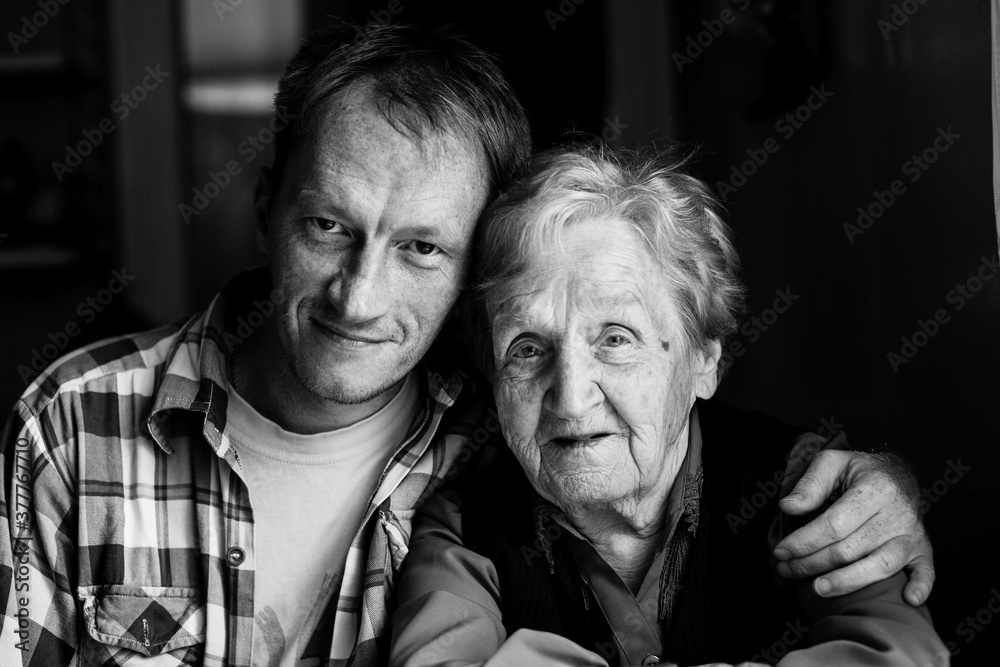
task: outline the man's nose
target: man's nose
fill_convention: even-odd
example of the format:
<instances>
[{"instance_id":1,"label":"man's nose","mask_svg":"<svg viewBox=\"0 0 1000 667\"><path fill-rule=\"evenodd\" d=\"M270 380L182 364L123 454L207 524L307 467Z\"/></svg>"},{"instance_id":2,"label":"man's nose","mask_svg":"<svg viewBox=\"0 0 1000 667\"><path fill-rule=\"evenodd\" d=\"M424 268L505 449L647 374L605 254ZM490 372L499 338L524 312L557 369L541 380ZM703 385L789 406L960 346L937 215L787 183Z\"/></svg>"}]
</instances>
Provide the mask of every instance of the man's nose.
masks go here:
<instances>
[{"instance_id":1,"label":"man's nose","mask_svg":"<svg viewBox=\"0 0 1000 667\"><path fill-rule=\"evenodd\" d=\"M367 244L354 254L328 288L328 299L345 321L359 323L374 320L385 314L386 303L385 298L386 292L392 287L386 284L384 268L386 260L385 253L378 248Z\"/></svg>"},{"instance_id":2,"label":"man's nose","mask_svg":"<svg viewBox=\"0 0 1000 667\"><path fill-rule=\"evenodd\" d=\"M560 419L576 420L588 417L603 402L603 394L598 384L599 378L597 364L587 349L574 349L560 350L554 361L551 385L546 395L547 407L552 415Z\"/></svg>"}]
</instances>

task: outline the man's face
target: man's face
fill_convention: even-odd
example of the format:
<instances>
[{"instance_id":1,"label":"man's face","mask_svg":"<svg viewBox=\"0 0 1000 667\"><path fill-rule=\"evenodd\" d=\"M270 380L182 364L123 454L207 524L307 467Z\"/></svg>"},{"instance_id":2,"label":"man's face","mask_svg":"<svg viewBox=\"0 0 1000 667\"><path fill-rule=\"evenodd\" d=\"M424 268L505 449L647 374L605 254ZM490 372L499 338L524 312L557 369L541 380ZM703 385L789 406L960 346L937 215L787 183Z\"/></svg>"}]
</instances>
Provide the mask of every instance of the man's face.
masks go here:
<instances>
[{"instance_id":1,"label":"man's face","mask_svg":"<svg viewBox=\"0 0 1000 667\"><path fill-rule=\"evenodd\" d=\"M451 135L428 135L422 140L404 137L383 118L371 99L367 87L356 86L341 94L317 119L310 134L300 139L287 158L276 192L262 187L257 206L267 211L267 226L262 241L269 255L274 285L278 292L278 332L283 352L297 379L314 394L345 404L365 403L388 390L418 363L440 330L463 285L475 222L487 199L487 179L481 154L466 141Z\"/></svg>"}]
</instances>

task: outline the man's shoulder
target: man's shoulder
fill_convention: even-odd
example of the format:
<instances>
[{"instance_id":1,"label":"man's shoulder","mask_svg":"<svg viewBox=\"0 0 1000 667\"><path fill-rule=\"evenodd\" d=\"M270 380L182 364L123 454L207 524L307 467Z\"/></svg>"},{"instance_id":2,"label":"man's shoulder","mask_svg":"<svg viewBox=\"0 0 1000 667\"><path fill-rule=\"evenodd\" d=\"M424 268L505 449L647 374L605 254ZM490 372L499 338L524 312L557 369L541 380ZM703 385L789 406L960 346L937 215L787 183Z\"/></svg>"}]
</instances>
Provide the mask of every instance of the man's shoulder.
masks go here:
<instances>
[{"instance_id":1,"label":"man's shoulder","mask_svg":"<svg viewBox=\"0 0 1000 667\"><path fill-rule=\"evenodd\" d=\"M26 418L37 417L56 408L58 404L66 402L78 404L82 401L91 402L94 398L116 403L122 395L141 394L152 396L159 375L178 347L192 332L191 324L199 317L195 316L183 321L136 333L122 335L98 341L75 350L56 360L31 381L19 399L18 408Z\"/></svg>"}]
</instances>

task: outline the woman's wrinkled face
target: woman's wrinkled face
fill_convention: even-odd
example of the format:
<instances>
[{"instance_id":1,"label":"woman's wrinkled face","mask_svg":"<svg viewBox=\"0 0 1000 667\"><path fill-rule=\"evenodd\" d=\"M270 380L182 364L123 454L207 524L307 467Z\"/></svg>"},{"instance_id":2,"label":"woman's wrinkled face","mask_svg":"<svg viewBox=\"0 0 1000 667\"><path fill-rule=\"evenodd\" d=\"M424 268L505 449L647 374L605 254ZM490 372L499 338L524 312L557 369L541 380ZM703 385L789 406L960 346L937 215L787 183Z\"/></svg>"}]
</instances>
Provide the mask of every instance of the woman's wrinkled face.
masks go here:
<instances>
[{"instance_id":1,"label":"woman's wrinkled face","mask_svg":"<svg viewBox=\"0 0 1000 667\"><path fill-rule=\"evenodd\" d=\"M539 494L565 510L607 505L634 498L662 485L671 461L677 462L686 451L689 413L696 396L709 397L715 390L715 366L718 355L687 349L671 289L630 224L619 220L591 219L563 228L554 247L537 249L527 269L509 283L493 309L493 349L497 372L494 385L503 434Z\"/></svg>"}]
</instances>

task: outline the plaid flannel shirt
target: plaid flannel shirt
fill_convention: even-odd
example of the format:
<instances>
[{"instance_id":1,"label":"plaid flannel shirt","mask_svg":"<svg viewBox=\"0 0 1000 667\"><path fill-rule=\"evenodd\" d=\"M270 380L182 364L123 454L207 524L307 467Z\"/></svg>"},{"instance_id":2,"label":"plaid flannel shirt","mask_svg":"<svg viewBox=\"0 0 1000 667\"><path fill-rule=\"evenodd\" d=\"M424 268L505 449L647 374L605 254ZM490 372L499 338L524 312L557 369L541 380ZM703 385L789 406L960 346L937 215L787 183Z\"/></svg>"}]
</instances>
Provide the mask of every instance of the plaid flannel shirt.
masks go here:
<instances>
[{"instance_id":1,"label":"plaid flannel shirt","mask_svg":"<svg viewBox=\"0 0 1000 667\"><path fill-rule=\"evenodd\" d=\"M267 294L267 276L260 270L235 278L204 312L184 323L96 343L59 359L26 388L0 439L0 512L5 522L0 533L0 665L72 666L76 664L250 666L254 613L254 513L226 427L227 347L242 340L238 322L254 324L253 310L266 317L266 302L250 300ZM395 573L406 553L411 519L419 502L433 491L467 448L483 406L471 382L453 363L443 371L433 352L425 359L429 393L424 423L402 443L385 469L349 551L340 588L324 580L327 605L315 611L302 632L331 625L320 621L335 615L332 633L313 632L309 646L320 647L328 666L385 664L388 646L387 607Z\"/></svg>"}]
</instances>

